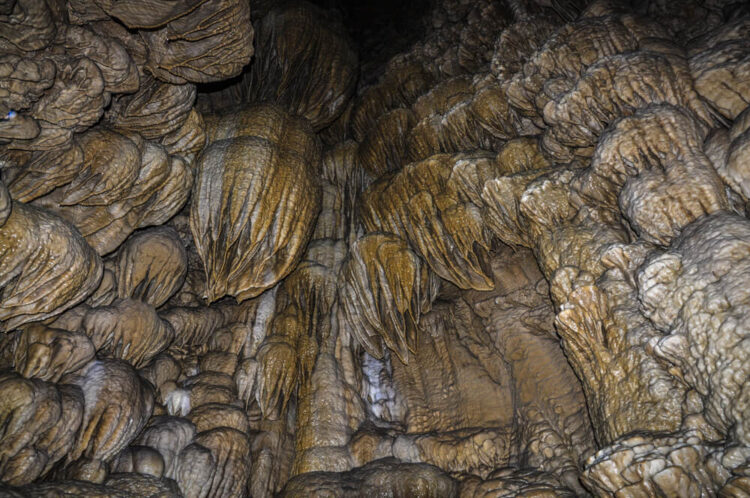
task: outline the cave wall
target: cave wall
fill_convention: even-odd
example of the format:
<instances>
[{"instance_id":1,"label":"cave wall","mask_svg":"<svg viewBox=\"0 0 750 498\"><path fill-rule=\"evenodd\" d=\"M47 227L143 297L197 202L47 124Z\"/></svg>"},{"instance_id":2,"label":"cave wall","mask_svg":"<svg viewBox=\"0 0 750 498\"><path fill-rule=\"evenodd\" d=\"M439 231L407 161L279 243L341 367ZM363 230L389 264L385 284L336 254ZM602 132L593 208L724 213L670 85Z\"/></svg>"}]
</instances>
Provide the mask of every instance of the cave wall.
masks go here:
<instances>
[{"instance_id":1,"label":"cave wall","mask_svg":"<svg viewBox=\"0 0 750 498\"><path fill-rule=\"evenodd\" d=\"M0 4L0 488L2 496L271 497L750 496L750 137L750 8L730 1L504 0L363 3L249 0L10 0Z\"/></svg>"}]
</instances>

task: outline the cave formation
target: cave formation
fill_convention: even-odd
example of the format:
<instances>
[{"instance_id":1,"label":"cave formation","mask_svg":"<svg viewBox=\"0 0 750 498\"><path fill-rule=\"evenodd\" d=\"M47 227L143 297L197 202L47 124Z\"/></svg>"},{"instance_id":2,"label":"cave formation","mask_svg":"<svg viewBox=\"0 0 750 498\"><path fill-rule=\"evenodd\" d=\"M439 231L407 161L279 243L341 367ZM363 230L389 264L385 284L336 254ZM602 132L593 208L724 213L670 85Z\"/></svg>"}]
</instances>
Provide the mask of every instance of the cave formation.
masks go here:
<instances>
[{"instance_id":1,"label":"cave formation","mask_svg":"<svg viewBox=\"0 0 750 498\"><path fill-rule=\"evenodd\" d=\"M416 1L274 0L0 0L0 497L573 497L749 497L750 484L750 6L731 0L422 0Z\"/></svg>"}]
</instances>

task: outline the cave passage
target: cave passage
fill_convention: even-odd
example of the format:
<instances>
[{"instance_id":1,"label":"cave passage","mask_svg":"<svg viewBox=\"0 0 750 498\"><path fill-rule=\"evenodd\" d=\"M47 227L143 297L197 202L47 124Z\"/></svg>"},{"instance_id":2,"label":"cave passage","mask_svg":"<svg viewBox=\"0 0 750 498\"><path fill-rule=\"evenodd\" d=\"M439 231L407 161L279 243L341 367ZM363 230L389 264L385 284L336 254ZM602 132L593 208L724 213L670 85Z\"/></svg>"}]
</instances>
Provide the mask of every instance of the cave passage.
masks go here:
<instances>
[{"instance_id":1,"label":"cave passage","mask_svg":"<svg viewBox=\"0 0 750 498\"><path fill-rule=\"evenodd\" d=\"M705 497L750 497L750 6L729 0L350 0L0 0L0 439L0 497L298 498Z\"/></svg>"}]
</instances>

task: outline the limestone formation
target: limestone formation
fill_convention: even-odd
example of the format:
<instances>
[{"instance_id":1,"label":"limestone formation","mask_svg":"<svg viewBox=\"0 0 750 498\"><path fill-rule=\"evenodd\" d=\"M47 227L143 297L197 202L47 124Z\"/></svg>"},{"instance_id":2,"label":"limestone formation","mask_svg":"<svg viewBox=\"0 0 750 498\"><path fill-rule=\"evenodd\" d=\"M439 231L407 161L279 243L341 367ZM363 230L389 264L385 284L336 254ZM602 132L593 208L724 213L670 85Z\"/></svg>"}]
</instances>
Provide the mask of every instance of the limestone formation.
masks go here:
<instances>
[{"instance_id":1,"label":"limestone formation","mask_svg":"<svg viewBox=\"0 0 750 498\"><path fill-rule=\"evenodd\" d=\"M47 211L12 200L5 186L0 184L0 194L4 213L0 233L2 260L0 264L0 285L3 289L0 294L2 329L9 331L25 323L42 320L56 315L80 302L98 286L102 273L101 260L76 229L64 220Z\"/></svg>"},{"instance_id":2,"label":"limestone formation","mask_svg":"<svg viewBox=\"0 0 750 498\"><path fill-rule=\"evenodd\" d=\"M384 345L394 352L402 362L408 362L409 351L416 352L419 318L429 310L437 290L437 283L432 272L424 266L415 253L409 249L407 243L398 237L388 234L370 233L352 245L350 259L345 263L342 278L343 308L354 334L368 353L382 359Z\"/></svg>"},{"instance_id":3,"label":"limestone formation","mask_svg":"<svg viewBox=\"0 0 750 498\"><path fill-rule=\"evenodd\" d=\"M254 297L275 284L290 272L308 241L320 204L317 180L320 158L319 148L307 122L289 116L273 106L259 106L242 113L238 124L231 115L220 119L214 132L210 133L211 142L200 156L190 211L190 225L196 248L203 262L207 280L206 296L209 302L230 294L240 301Z\"/></svg>"},{"instance_id":4,"label":"limestone formation","mask_svg":"<svg viewBox=\"0 0 750 498\"><path fill-rule=\"evenodd\" d=\"M395 0L0 0L0 496L245 498L288 497L750 497L750 111L750 6L731 0Z\"/></svg>"}]
</instances>

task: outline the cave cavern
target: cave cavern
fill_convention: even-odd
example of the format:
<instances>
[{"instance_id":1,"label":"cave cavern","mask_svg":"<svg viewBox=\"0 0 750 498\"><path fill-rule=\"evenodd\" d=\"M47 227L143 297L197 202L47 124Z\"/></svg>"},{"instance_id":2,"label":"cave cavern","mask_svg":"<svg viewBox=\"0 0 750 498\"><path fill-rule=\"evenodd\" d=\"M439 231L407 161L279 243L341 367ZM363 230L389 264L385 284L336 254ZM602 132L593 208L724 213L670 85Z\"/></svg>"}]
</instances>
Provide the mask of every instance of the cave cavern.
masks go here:
<instances>
[{"instance_id":1,"label":"cave cavern","mask_svg":"<svg viewBox=\"0 0 750 498\"><path fill-rule=\"evenodd\" d=\"M0 497L197 498L750 497L750 2L733 0L0 0Z\"/></svg>"}]
</instances>

